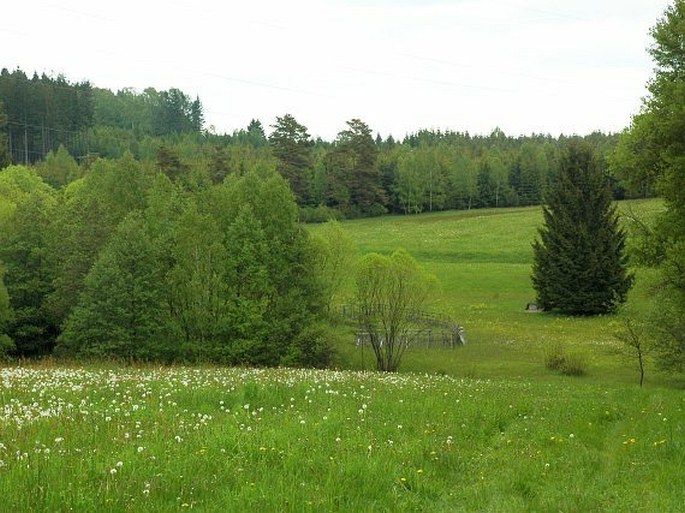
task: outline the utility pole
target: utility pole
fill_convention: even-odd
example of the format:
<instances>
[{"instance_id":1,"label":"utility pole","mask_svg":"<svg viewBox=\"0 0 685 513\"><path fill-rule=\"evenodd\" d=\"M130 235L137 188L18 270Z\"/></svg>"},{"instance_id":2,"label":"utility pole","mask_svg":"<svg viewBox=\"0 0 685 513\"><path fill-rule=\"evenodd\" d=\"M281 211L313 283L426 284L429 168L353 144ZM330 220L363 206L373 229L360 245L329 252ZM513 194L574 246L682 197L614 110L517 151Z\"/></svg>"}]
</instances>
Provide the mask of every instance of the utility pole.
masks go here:
<instances>
[{"instance_id":1,"label":"utility pole","mask_svg":"<svg viewBox=\"0 0 685 513\"><path fill-rule=\"evenodd\" d=\"M432 164L429 170L429 211L432 212L433 187L433 169Z\"/></svg>"},{"instance_id":2,"label":"utility pole","mask_svg":"<svg viewBox=\"0 0 685 513\"><path fill-rule=\"evenodd\" d=\"M28 143L27 126L26 121L25 119L24 134L24 145L25 161L25 165L28 166Z\"/></svg>"}]
</instances>

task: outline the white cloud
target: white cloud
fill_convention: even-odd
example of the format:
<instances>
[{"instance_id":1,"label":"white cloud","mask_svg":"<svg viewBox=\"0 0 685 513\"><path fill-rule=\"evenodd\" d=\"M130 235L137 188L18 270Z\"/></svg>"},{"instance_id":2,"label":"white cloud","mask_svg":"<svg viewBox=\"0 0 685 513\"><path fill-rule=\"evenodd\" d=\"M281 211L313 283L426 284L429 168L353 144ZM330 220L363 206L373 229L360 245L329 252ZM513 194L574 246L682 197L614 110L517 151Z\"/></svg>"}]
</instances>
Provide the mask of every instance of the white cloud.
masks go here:
<instances>
[{"instance_id":1,"label":"white cloud","mask_svg":"<svg viewBox=\"0 0 685 513\"><path fill-rule=\"evenodd\" d=\"M0 65L32 71L64 72L70 80L90 79L96 86L113 88L177 87L204 100L207 121L223 132L245 127L252 117L269 126L277 116L290 112L313 133L331 139L352 116L362 118L376 131L398 137L426 126L483 133L499 126L509 133L550 132L583 133L596 129L619 131L637 109L652 67L645 49L649 43L648 31L669 3L665 0L555 0L429 1L293 0L212 1L198 2L190 0L95 2L84 0L30 0L5 6L7 20L31 20L0 29L0 45L11 50Z\"/></svg>"}]
</instances>

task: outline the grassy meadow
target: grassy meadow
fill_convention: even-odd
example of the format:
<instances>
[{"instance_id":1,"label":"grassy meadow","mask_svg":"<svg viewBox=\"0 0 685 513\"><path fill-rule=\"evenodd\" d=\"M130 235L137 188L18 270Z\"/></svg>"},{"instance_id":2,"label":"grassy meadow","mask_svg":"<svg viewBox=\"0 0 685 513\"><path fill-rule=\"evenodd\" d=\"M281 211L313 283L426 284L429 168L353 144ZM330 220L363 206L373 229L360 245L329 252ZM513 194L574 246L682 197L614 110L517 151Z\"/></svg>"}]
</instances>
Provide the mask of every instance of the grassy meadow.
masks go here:
<instances>
[{"instance_id":1,"label":"grassy meadow","mask_svg":"<svg viewBox=\"0 0 685 513\"><path fill-rule=\"evenodd\" d=\"M587 382L625 384L637 382L637 366L617 353L618 344L614 336L617 320L613 317L574 318L526 311L526 304L535 300L535 293L531 285L532 243L542 222L541 208L531 208L457 211L347 221L342 225L357 244L360 254L372 251L388 253L401 246L412 254L440 282L433 301L427 308L446 314L465 327L468 344L457 350L414 350L407 353L401 369L419 372L440 372L459 377L496 378L555 379L554 374L543 367L544 353L554 343L583 354L588 364ZM636 281L627 301L630 308L637 311L650 309L649 296L657 274L651 269L635 268ZM664 206L657 200L619 202L619 210L648 219L659 213ZM343 367L362 368L362 352L347 343L339 347ZM672 384L669 377L656 374L649 369L646 382L659 385ZM368 353L364 358L364 369L374 368Z\"/></svg>"},{"instance_id":2,"label":"grassy meadow","mask_svg":"<svg viewBox=\"0 0 685 513\"><path fill-rule=\"evenodd\" d=\"M440 280L432 307L457 319L467 329L468 345L452 350L412 349L397 374L373 373L370 350L363 356L343 328L337 350L339 371L94 365L68 365L49 360L31 365L14 364L0 368L0 493L5 511L157 512L195 510L224 512L419 511L442 512L678 512L685 503L685 397L678 382L649 368L645 388L638 387L636 363L617 355L612 316L580 319L525 312L526 303L535 299L530 285L531 243L541 219L539 208L444 213L351 221L343 224L362 251L389 252L401 245ZM566 377L544 368L545 351L558 342L588 358L586 376ZM638 310L647 308L654 272L636 268L637 283L629 301ZM662 205L654 201L622 203L619 207L652 216Z\"/></svg>"},{"instance_id":3,"label":"grassy meadow","mask_svg":"<svg viewBox=\"0 0 685 513\"><path fill-rule=\"evenodd\" d=\"M336 371L160 368L74 368L70 367L0 368L0 491L5 511L246 511L264 512L377 511L493 511L655 512L680 511L685 501L684 448L685 398L680 391L580 384L572 380L556 383L452 378L448 376Z\"/></svg>"}]
</instances>

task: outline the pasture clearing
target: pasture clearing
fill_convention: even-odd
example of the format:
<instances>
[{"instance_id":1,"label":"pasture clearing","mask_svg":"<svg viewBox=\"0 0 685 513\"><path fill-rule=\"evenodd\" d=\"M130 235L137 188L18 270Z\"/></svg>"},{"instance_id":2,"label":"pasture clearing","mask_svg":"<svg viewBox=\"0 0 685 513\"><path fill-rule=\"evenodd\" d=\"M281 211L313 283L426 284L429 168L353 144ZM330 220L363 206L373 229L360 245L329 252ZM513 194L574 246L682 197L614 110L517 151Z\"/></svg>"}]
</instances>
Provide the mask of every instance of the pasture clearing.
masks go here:
<instances>
[{"instance_id":1,"label":"pasture clearing","mask_svg":"<svg viewBox=\"0 0 685 513\"><path fill-rule=\"evenodd\" d=\"M526 305L536 298L531 284L532 244L542 220L540 206L514 209L489 209L432 213L410 216L392 216L343 222L343 227L356 243L360 254L373 251L388 254L398 247L404 248L438 279L439 285L430 308L454 319L465 328L469 344L455 351L417 349L406 354L401 369L419 372L440 372L455 376L490 378L556 379L555 375L543 367L544 352L551 345L560 343L572 350L582 352L588 359L588 374L584 379L598 383L628 384L637 382L636 364L617 353L618 344L614 336L617 328L615 315L579 318L526 311ZM653 268L634 268L636 281L627 301L633 309L646 313L651 306L649 298L658 274ZM664 209L661 200L632 200L618 203L619 212L628 213L650 220ZM362 357L361 351L352 344L338 344L341 368L373 369L370 351ZM673 378L657 373L651 365L647 372L647 385L673 385ZM346 301L352 296L352 280L347 283ZM623 216L624 223L629 227L629 220ZM350 334L342 339L354 340Z\"/></svg>"}]
</instances>

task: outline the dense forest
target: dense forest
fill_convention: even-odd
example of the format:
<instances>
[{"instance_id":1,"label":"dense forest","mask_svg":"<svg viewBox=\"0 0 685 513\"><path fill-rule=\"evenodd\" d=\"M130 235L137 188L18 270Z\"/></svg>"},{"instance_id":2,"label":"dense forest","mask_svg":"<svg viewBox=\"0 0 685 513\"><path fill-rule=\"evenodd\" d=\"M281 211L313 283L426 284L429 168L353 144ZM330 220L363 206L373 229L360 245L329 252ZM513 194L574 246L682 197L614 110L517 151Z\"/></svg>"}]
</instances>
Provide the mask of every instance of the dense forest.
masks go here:
<instances>
[{"instance_id":1,"label":"dense forest","mask_svg":"<svg viewBox=\"0 0 685 513\"><path fill-rule=\"evenodd\" d=\"M0 131L5 163L37 165L54 159L61 145L77 162L82 173L98 158L117 159L128 153L140 162L151 162L169 176L202 176L218 184L231 174L243 174L248 170L273 168L290 184L303 220L323 220L333 216L348 217L454 209L530 205L539 203L542 193L558 164L559 149L567 136L537 135L510 137L497 128L487 135L435 130L419 130L400 141L374 133L361 119L348 120L334 141L313 140L305 126L286 113L267 130L258 119L231 134L216 134L204 127L202 102L178 90L158 91L150 87L142 92L126 89L115 92L97 88L87 82L71 83L65 78L34 74L30 79L21 69L10 72L4 69L0 73ZM585 137L592 145L601 168L607 170L606 157L616 144L618 135L597 132ZM616 198L650 194L643 184L621 185L607 171ZM77 176L64 176L44 165L40 175L53 186L60 188Z\"/></svg>"},{"instance_id":2,"label":"dense forest","mask_svg":"<svg viewBox=\"0 0 685 513\"><path fill-rule=\"evenodd\" d=\"M560 149L569 138L544 135L511 137L496 129L488 136L424 129L398 140L376 134L360 119L349 120L334 141L313 140L306 127L289 114L277 118L269 134L258 119L231 134L216 134L204 127L202 102L178 90L112 91L51 76L0 71L0 286L0 354L28 357L50 354L170 361L214 361L235 364L326 365L330 356L325 321L332 299L331 255L345 244L338 232L332 240L313 240L301 226L301 222L374 215L538 204L558 166ZM648 194L650 189L611 177L607 162L618 136L594 133L585 137L616 198Z\"/></svg>"}]
</instances>

